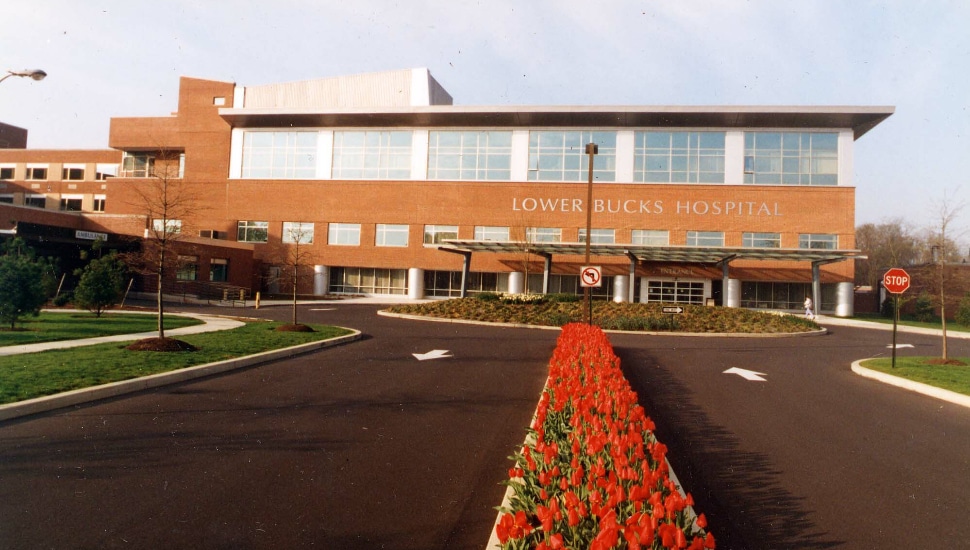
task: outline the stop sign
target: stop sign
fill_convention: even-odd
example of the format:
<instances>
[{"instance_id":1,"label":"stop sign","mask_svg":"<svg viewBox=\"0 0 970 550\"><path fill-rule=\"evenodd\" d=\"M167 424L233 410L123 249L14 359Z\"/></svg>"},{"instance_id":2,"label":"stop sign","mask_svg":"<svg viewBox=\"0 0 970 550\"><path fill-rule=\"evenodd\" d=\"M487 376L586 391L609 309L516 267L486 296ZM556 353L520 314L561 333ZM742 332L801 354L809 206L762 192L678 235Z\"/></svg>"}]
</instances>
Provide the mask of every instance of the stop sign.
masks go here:
<instances>
[{"instance_id":1,"label":"stop sign","mask_svg":"<svg viewBox=\"0 0 970 550\"><path fill-rule=\"evenodd\" d=\"M906 271L900 268L892 268L885 273L883 279L883 284L887 291L894 294L900 294L906 291L910 286L910 277Z\"/></svg>"}]
</instances>

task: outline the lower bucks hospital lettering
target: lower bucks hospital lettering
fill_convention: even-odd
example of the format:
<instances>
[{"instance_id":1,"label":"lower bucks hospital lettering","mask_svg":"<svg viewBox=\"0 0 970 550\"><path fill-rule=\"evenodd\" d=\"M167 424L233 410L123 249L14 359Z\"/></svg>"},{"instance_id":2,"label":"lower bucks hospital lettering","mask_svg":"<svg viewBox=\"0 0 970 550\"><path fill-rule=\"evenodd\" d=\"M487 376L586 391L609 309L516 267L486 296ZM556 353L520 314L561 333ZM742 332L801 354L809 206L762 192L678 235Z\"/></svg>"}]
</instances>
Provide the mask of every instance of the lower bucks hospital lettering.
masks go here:
<instances>
[{"instance_id":1,"label":"lower bucks hospital lettering","mask_svg":"<svg viewBox=\"0 0 970 550\"><path fill-rule=\"evenodd\" d=\"M778 203L746 201L677 201L672 211L678 215L751 216L782 216ZM512 201L512 211L537 212L585 212L584 206L585 200L580 198L561 198L531 197L520 198L514 197ZM593 213L634 214L664 214L664 202L660 200L623 199L593 199Z\"/></svg>"},{"instance_id":2,"label":"lower bucks hospital lettering","mask_svg":"<svg viewBox=\"0 0 970 550\"><path fill-rule=\"evenodd\" d=\"M450 298L484 292L535 293L581 293L580 273L588 240L593 265L602 267L602 285L592 292L597 299L799 311L807 295L824 314L852 315L855 242L854 144L895 112L888 106L558 106L458 105L426 68L254 85L181 77L175 111L111 118L108 146L100 150L27 150L25 130L0 123L0 130L22 137L0 151L0 239L21 237L42 254L61 258L69 274L96 245L118 250L137 248L152 230L180 233L171 271L161 285L181 297L210 294L255 295L400 295L412 298ZM195 197L195 207L161 217L150 214L141 197L161 181L181 195ZM154 293L157 280L137 276L130 293ZM296 251L301 259L298 277L288 277ZM592 158L592 201L586 200ZM586 153L589 142L597 145L595 155Z\"/></svg>"}]
</instances>

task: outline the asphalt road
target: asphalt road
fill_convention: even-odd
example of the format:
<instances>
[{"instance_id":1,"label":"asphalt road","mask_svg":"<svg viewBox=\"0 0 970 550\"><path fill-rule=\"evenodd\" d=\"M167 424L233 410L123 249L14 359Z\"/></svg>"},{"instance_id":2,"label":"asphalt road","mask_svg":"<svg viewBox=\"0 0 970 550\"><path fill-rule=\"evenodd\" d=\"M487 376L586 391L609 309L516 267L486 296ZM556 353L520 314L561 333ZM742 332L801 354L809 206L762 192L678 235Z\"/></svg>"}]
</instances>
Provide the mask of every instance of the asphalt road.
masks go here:
<instances>
[{"instance_id":1,"label":"asphalt road","mask_svg":"<svg viewBox=\"0 0 970 550\"><path fill-rule=\"evenodd\" d=\"M672 467L696 499L722 549L920 548L970 548L970 410L858 377L848 369L852 360L890 354L891 332L833 326L824 337L771 339L613 336L612 341L642 404L657 423L658 437L669 446ZM940 338L899 333L899 341L916 347L898 350L899 355L939 355ZM735 367L766 373L765 382L751 381L722 371ZM951 355L970 355L970 341L949 339Z\"/></svg>"},{"instance_id":2,"label":"asphalt road","mask_svg":"<svg viewBox=\"0 0 970 550\"><path fill-rule=\"evenodd\" d=\"M521 445L545 380L547 363L558 333L544 330L517 330L389 319L376 316L374 306L306 307L300 321L331 323L363 329L366 336L362 341L245 370L82 407L0 424L0 548L185 548L482 549L489 537L511 463L505 458ZM410 354L447 349L454 357L420 362ZM263 308L257 314L289 319L287 308Z\"/></svg>"},{"instance_id":3,"label":"asphalt road","mask_svg":"<svg viewBox=\"0 0 970 550\"><path fill-rule=\"evenodd\" d=\"M295 548L482 549L490 531L509 463L505 458L520 444L542 387L557 332L418 322L376 317L376 306L324 304L302 308L301 320L351 326L365 331L364 341L236 372L104 402L0 424L0 548ZM702 338L614 335L611 340L670 454L675 471L707 516L721 548L970 548L970 411L867 380L849 372L850 360L887 353L888 332L835 327L827 337L782 339ZM899 341L917 346L900 353L937 354L938 338L902 335ZM766 373L766 382L753 382L722 372L734 366ZM411 354L446 349L453 357L418 362ZM287 320L289 308L263 308L257 314ZM954 354L970 355L968 341L950 340Z\"/></svg>"}]
</instances>

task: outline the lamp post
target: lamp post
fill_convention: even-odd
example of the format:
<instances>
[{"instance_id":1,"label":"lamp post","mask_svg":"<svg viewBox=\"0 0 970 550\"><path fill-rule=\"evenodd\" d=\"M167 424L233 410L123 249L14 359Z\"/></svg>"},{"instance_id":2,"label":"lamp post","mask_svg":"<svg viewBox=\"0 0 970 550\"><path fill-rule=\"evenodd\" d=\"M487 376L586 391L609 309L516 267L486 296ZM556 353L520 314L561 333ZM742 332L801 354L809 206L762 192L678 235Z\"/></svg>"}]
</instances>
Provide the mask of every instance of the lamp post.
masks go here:
<instances>
[{"instance_id":1,"label":"lamp post","mask_svg":"<svg viewBox=\"0 0 970 550\"><path fill-rule=\"evenodd\" d=\"M48 75L45 71L38 69L26 69L22 71L12 71L8 70L6 75L0 78L0 82L12 76L24 77L28 77L36 81L42 80Z\"/></svg>"},{"instance_id":2,"label":"lamp post","mask_svg":"<svg viewBox=\"0 0 970 550\"><path fill-rule=\"evenodd\" d=\"M592 200L592 192L594 161L594 155L598 154L598 144L590 142L586 146L585 151L588 156L588 184L587 189L586 212L585 259L584 265L590 265L591 247L591 221L593 205ZM587 324L592 325L591 287L584 287L584 302L586 313Z\"/></svg>"}]
</instances>

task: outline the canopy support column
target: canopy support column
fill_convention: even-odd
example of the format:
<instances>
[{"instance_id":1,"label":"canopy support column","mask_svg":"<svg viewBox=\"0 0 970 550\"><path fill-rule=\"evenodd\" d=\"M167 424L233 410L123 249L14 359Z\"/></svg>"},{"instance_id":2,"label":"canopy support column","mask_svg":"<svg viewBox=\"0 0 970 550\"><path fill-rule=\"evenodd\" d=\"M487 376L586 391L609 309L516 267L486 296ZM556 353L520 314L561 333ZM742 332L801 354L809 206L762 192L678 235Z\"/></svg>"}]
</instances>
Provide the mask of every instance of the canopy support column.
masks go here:
<instances>
[{"instance_id":1,"label":"canopy support column","mask_svg":"<svg viewBox=\"0 0 970 550\"><path fill-rule=\"evenodd\" d=\"M467 297L467 292L470 270L470 264L472 256L472 252L467 250L439 247L439 250L460 255L463 256L463 260L461 284L460 297L464 298Z\"/></svg>"}]
</instances>

